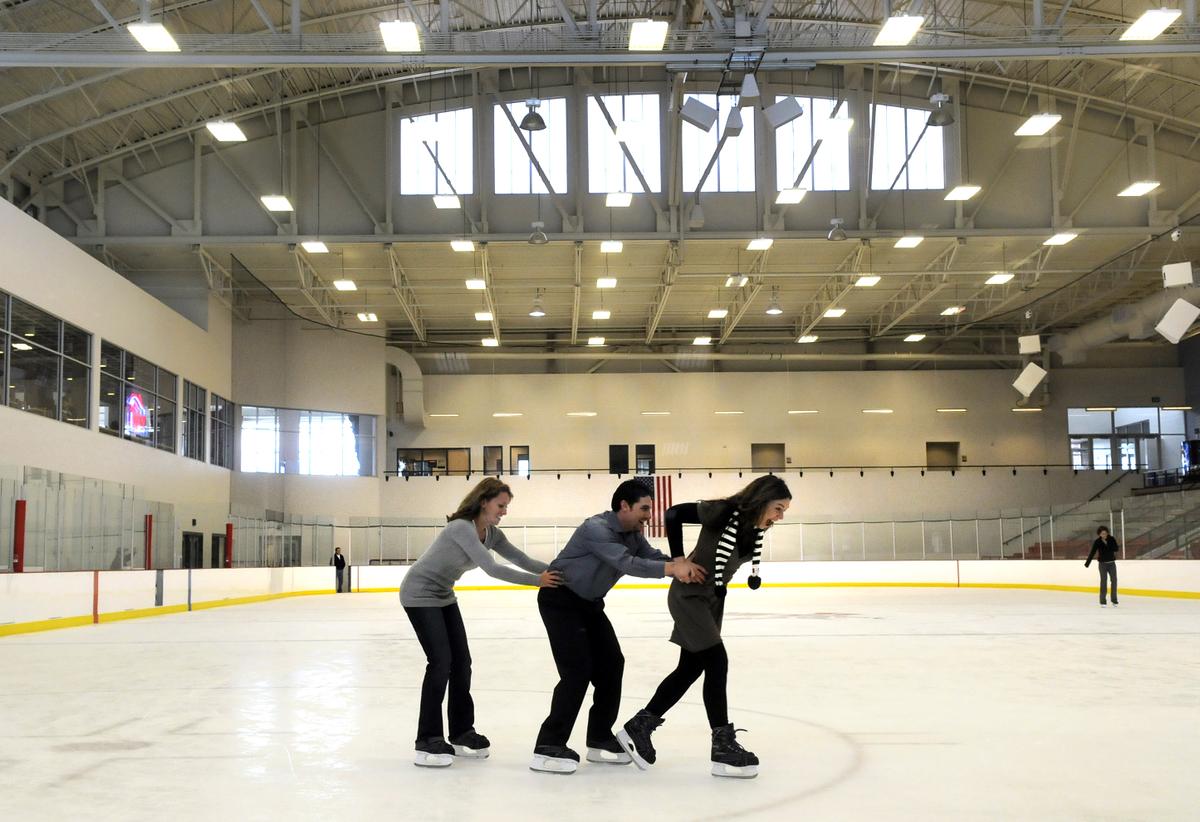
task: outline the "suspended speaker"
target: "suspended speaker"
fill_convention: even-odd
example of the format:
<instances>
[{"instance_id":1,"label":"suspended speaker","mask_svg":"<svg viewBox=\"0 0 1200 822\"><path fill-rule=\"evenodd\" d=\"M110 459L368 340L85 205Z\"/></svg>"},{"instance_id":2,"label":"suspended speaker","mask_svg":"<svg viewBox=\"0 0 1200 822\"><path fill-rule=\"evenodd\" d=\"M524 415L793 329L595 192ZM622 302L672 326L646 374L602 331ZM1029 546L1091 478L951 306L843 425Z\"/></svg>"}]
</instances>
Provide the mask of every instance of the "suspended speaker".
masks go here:
<instances>
[{"instance_id":1,"label":"suspended speaker","mask_svg":"<svg viewBox=\"0 0 1200 822\"><path fill-rule=\"evenodd\" d=\"M1192 264L1190 261L1162 265L1163 283L1164 287L1188 286L1193 284L1193 277Z\"/></svg>"},{"instance_id":2,"label":"suspended speaker","mask_svg":"<svg viewBox=\"0 0 1200 822\"><path fill-rule=\"evenodd\" d=\"M1046 376L1047 372L1035 363L1029 363L1022 371L1018 378L1012 383L1012 387L1022 394L1027 399Z\"/></svg>"},{"instance_id":3,"label":"suspended speaker","mask_svg":"<svg viewBox=\"0 0 1200 822\"><path fill-rule=\"evenodd\" d=\"M710 131L717 120L718 112L692 96L684 104L680 110L680 116L682 120L706 132Z\"/></svg>"},{"instance_id":4,"label":"suspended speaker","mask_svg":"<svg viewBox=\"0 0 1200 822\"><path fill-rule=\"evenodd\" d=\"M802 116L803 110L794 97L785 97L777 103L764 109L763 113L771 128L776 129Z\"/></svg>"},{"instance_id":5,"label":"suspended speaker","mask_svg":"<svg viewBox=\"0 0 1200 822\"><path fill-rule=\"evenodd\" d=\"M1178 344L1191 325L1200 315L1200 309L1183 299L1177 299L1154 329L1173 344Z\"/></svg>"},{"instance_id":6,"label":"suspended speaker","mask_svg":"<svg viewBox=\"0 0 1200 822\"><path fill-rule=\"evenodd\" d=\"M1041 350L1041 344L1040 335L1018 336L1019 354L1038 354Z\"/></svg>"}]
</instances>

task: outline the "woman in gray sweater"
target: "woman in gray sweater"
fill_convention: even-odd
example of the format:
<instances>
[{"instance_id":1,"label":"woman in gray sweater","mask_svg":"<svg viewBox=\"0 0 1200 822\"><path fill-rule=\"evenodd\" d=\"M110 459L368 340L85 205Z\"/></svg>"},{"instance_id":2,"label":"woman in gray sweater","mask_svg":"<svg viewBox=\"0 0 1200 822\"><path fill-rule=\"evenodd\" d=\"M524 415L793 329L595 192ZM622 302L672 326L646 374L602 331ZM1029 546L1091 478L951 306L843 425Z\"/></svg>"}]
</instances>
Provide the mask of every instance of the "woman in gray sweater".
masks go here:
<instances>
[{"instance_id":1,"label":"woman in gray sweater","mask_svg":"<svg viewBox=\"0 0 1200 822\"><path fill-rule=\"evenodd\" d=\"M467 571L478 566L491 576L514 583L542 587L556 587L561 581L559 574L547 570L547 564L530 558L509 542L497 526L513 496L510 487L495 478L484 479L467 495L427 551L407 571L400 587L400 600L428 659L423 679L414 764L427 767L448 767L455 757L487 758L490 742L474 730L474 706L470 695L471 661L464 625L453 590L454 583ZM448 720L449 744L443 732L442 702L449 688ZM525 570L518 570L496 561L492 551Z\"/></svg>"}]
</instances>

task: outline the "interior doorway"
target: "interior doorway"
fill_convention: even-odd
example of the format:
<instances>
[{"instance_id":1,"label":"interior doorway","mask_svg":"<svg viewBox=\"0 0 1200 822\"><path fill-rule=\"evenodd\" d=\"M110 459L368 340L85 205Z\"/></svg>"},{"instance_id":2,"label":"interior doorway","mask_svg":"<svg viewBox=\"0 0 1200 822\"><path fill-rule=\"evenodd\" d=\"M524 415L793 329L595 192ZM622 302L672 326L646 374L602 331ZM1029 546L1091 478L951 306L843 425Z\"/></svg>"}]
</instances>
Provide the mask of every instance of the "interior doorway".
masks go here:
<instances>
[{"instance_id":1,"label":"interior doorway","mask_svg":"<svg viewBox=\"0 0 1200 822\"><path fill-rule=\"evenodd\" d=\"M203 534L195 532L182 532L182 568L203 568Z\"/></svg>"},{"instance_id":2,"label":"interior doorway","mask_svg":"<svg viewBox=\"0 0 1200 822\"><path fill-rule=\"evenodd\" d=\"M225 534L211 534L211 568L220 568L224 567L224 558L226 539Z\"/></svg>"}]
</instances>

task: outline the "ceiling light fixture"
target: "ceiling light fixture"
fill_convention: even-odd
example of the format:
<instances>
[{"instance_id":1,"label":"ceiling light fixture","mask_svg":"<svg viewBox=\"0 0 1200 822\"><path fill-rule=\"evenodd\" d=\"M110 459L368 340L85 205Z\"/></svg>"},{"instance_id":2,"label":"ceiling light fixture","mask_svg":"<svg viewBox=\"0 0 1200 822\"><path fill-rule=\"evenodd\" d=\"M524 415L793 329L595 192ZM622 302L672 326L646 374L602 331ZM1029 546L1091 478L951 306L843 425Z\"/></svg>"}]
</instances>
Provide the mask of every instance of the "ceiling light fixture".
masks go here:
<instances>
[{"instance_id":1,"label":"ceiling light fixture","mask_svg":"<svg viewBox=\"0 0 1200 822\"><path fill-rule=\"evenodd\" d=\"M747 284L749 280L748 276L738 274L734 274L727 277L724 283L725 287L743 287Z\"/></svg>"},{"instance_id":2,"label":"ceiling light fixture","mask_svg":"<svg viewBox=\"0 0 1200 822\"><path fill-rule=\"evenodd\" d=\"M904 342L920 342L926 338L926 334L922 333L911 333L904 337Z\"/></svg>"},{"instance_id":3,"label":"ceiling light fixture","mask_svg":"<svg viewBox=\"0 0 1200 822\"><path fill-rule=\"evenodd\" d=\"M465 281L465 287L469 290L484 290L486 287L486 281L482 279L469 279Z\"/></svg>"},{"instance_id":4,"label":"ceiling light fixture","mask_svg":"<svg viewBox=\"0 0 1200 822\"><path fill-rule=\"evenodd\" d=\"M775 200L775 204L780 205L789 205L801 203L808 191L803 188L787 188L779 191Z\"/></svg>"},{"instance_id":5,"label":"ceiling light fixture","mask_svg":"<svg viewBox=\"0 0 1200 822\"><path fill-rule=\"evenodd\" d=\"M357 318L360 322L369 323L373 323L378 321L377 315L375 313L367 312L361 312L357 314Z\"/></svg>"},{"instance_id":6,"label":"ceiling light fixture","mask_svg":"<svg viewBox=\"0 0 1200 822\"><path fill-rule=\"evenodd\" d=\"M601 336L594 336L588 338L587 345L592 347L605 346L605 337Z\"/></svg>"},{"instance_id":7,"label":"ceiling light fixture","mask_svg":"<svg viewBox=\"0 0 1200 822\"><path fill-rule=\"evenodd\" d=\"M846 309L842 308L833 307L828 309L824 312L823 316L827 318L840 318L846 314Z\"/></svg>"},{"instance_id":8,"label":"ceiling light fixture","mask_svg":"<svg viewBox=\"0 0 1200 822\"><path fill-rule=\"evenodd\" d=\"M728 314L728 310L723 308L719 308L715 309L710 309L707 314L707 319L724 319Z\"/></svg>"},{"instance_id":9,"label":"ceiling light fixture","mask_svg":"<svg viewBox=\"0 0 1200 822\"><path fill-rule=\"evenodd\" d=\"M593 417L597 416L597 412L593 411L575 411L571 412L566 412L566 415L570 417Z\"/></svg>"},{"instance_id":10,"label":"ceiling light fixture","mask_svg":"<svg viewBox=\"0 0 1200 822\"><path fill-rule=\"evenodd\" d=\"M616 240L607 240L601 242L600 249L601 253L621 253L623 250L623 242Z\"/></svg>"},{"instance_id":11,"label":"ceiling light fixture","mask_svg":"<svg viewBox=\"0 0 1200 822\"><path fill-rule=\"evenodd\" d=\"M662 51L667 37L669 25L667 21L661 21L645 19L636 21L631 25L628 46L629 51Z\"/></svg>"},{"instance_id":12,"label":"ceiling light fixture","mask_svg":"<svg viewBox=\"0 0 1200 822\"><path fill-rule=\"evenodd\" d=\"M1160 181L1148 180L1133 182L1120 192L1117 196L1122 197L1134 197L1143 196L1157 189L1160 185Z\"/></svg>"},{"instance_id":13,"label":"ceiling light fixture","mask_svg":"<svg viewBox=\"0 0 1200 822\"><path fill-rule=\"evenodd\" d=\"M267 210L273 212L292 212L294 209L288 198L284 195L270 194L272 195L264 195L259 199Z\"/></svg>"},{"instance_id":14,"label":"ceiling light fixture","mask_svg":"<svg viewBox=\"0 0 1200 822\"><path fill-rule=\"evenodd\" d=\"M959 407L955 408L936 408L937 413L966 413L968 409L964 408Z\"/></svg>"},{"instance_id":15,"label":"ceiling light fixture","mask_svg":"<svg viewBox=\"0 0 1200 822\"><path fill-rule=\"evenodd\" d=\"M611 311L606 309L598 309L593 311L591 315L593 320L607 320L611 318Z\"/></svg>"},{"instance_id":16,"label":"ceiling light fixture","mask_svg":"<svg viewBox=\"0 0 1200 822\"><path fill-rule=\"evenodd\" d=\"M453 251L458 252L473 252L475 249L475 245L473 241L463 239L465 240L452 240L450 244Z\"/></svg>"},{"instance_id":17,"label":"ceiling light fixture","mask_svg":"<svg viewBox=\"0 0 1200 822\"><path fill-rule=\"evenodd\" d=\"M147 52L180 52L180 47L163 24L150 22L147 16L149 8L147 3L143 8L144 16L140 22L130 24L126 27L129 32Z\"/></svg>"},{"instance_id":18,"label":"ceiling light fixture","mask_svg":"<svg viewBox=\"0 0 1200 822\"><path fill-rule=\"evenodd\" d=\"M777 285L772 288L772 295L768 305L765 311L766 314L772 316L782 315L783 311L779 301L779 289Z\"/></svg>"},{"instance_id":19,"label":"ceiling light fixture","mask_svg":"<svg viewBox=\"0 0 1200 822\"><path fill-rule=\"evenodd\" d=\"M815 414L819 413L819 410L811 409L803 409L801 410L789 410L787 413L790 415L808 415Z\"/></svg>"},{"instance_id":20,"label":"ceiling light fixture","mask_svg":"<svg viewBox=\"0 0 1200 822\"><path fill-rule=\"evenodd\" d=\"M797 338L797 343L802 344L806 344L815 343L819 339L818 335L803 335Z\"/></svg>"},{"instance_id":21,"label":"ceiling light fixture","mask_svg":"<svg viewBox=\"0 0 1200 822\"><path fill-rule=\"evenodd\" d=\"M642 411L640 415L647 416L669 416L671 412L667 411Z\"/></svg>"},{"instance_id":22,"label":"ceiling light fixture","mask_svg":"<svg viewBox=\"0 0 1200 822\"><path fill-rule=\"evenodd\" d=\"M532 230L527 241L531 245L546 245L549 241L548 236L544 230L545 226L544 222L540 221L535 221L531 223Z\"/></svg>"},{"instance_id":23,"label":"ceiling light fixture","mask_svg":"<svg viewBox=\"0 0 1200 822\"><path fill-rule=\"evenodd\" d=\"M939 313L943 316L954 316L962 313L966 310L965 306L958 305L948 307Z\"/></svg>"},{"instance_id":24,"label":"ceiling light fixture","mask_svg":"<svg viewBox=\"0 0 1200 822\"><path fill-rule=\"evenodd\" d=\"M543 305L542 299L540 293L535 296L531 310L529 312L529 316L536 318L540 318L546 315Z\"/></svg>"},{"instance_id":25,"label":"ceiling light fixture","mask_svg":"<svg viewBox=\"0 0 1200 822\"><path fill-rule=\"evenodd\" d=\"M945 105L951 100L949 95L942 93L936 93L930 97L930 101L934 106L927 119L927 125L930 127L945 127L954 123L955 119L951 109Z\"/></svg>"},{"instance_id":26,"label":"ceiling light fixture","mask_svg":"<svg viewBox=\"0 0 1200 822\"><path fill-rule=\"evenodd\" d=\"M611 277L601 277L596 279L596 287L599 289L612 289L617 287L618 282L617 278Z\"/></svg>"},{"instance_id":27,"label":"ceiling light fixture","mask_svg":"<svg viewBox=\"0 0 1200 822\"><path fill-rule=\"evenodd\" d=\"M327 246L323 241L301 241L301 247L307 252L313 254L322 254L330 252Z\"/></svg>"},{"instance_id":28,"label":"ceiling light fixture","mask_svg":"<svg viewBox=\"0 0 1200 822\"><path fill-rule=\"evenodd\" d=\"M1014 133L1015 136L1041 136L1045 134L1060 122L1062 118L1059 114L1041 113L1030 116Z\"/></svg>"},{"instance_id":29,"label":"ceiling light fixture","mask_svg":"<svg viewBox=\"0 0 1200 822\"><path fill-rule=\"evenodd\" d=\"M770 249L773 244L773 239L764 237L760 237L751 240L747 246L747 250L752 251L764 251Z\"/></svg>"},{"instance_id":30,"label":"ceiling light fixture","mask_svg":"<svg viewBox=\"0 0 1200 822\"><path fill-rule=\"evenodd\" d=\"M692 344L698 346L704 346L711 345L713 339L709 336L698 336L693 339Z\"/></svg>"},{"instance_id":31,"label":"ceiling light fixture","mask_svg":"<svg viewBox=\"0 0 1200 822\"><path fill-rule=\"evenodd\" d=\"M486 337L488 338L483 338L481 342L484 347L498 347L500 343L498 339L493 337Z\"/></svg>"},{"instance_id":32,"label":"ceiling light fixture","mask_svg":"<svg viewBox=\"0 0 1200 822\"><path fill-rule=\"evenodd\" d=\"M857 287L873 287L881 281L881 277L877 275L862 275L856 280L855 285Z\"/></svg>"},{"instance_id":33,"label":"ceiling light fixture","mask_svg":"<svg viewBox=\"0 0 1200 822\"><path fill-rule=\"evenodd\" d=\"M827 240L837 242L844 241L849 237L843 227L844 219L835 217L830 220L831 228L827 235Z\"/></svg>"},{"instance_id":34,"label":"ceiling light fixture","mask_svg":"<svg viewBox=\"0 0 1200 822\"><path fill-rule=\"evenodd\" d=\"M385 50L389 52L419 52L421 48L419 32L415 22L395 20L379 22L379 28Z\"/></svg>"},{"instance_id":35,"label":"ceiling light fixture","mask_svg":"<svg viewBox=\"0 0 1200 822\"><path fill-rule=\"evenodd\" d=\"M1144 41L1156 39L1160 35L1181 16L1181 10L1165 8L1147 10L1123 32L1120 39L1124 41Z\"/></svg>"},{"instance_id":36,"label":"ceiling light fixture","mask_svg":"<svg viewBox=\"0 0 1200 822\"><path fill-rule=\"evenodd\" d=\"M949 201L965 201L970 199L976 195L981 191L981 186L970 184L960 184L952 189L945 195L944 200Z\"/></svg>"},{"instance_id":37,"label":"ceiling light fixture","mask_svg":"<svg viewBox=\"0 0 1200 822\"><path fill-rule=\"evenodd\" d=\"M1057 233L1043 242L1043 245L1052 246L1059 246L1064 245L1077 238L1078 234L1069 232Z\"/></svg>"},{"instance_id":38,"label":"ceiling light fixture","mask_svg":"<svg viewBox=\"0 0 1200 822\"><path fill-rule=\"evenodd\" d=\"M870 409L862 409L862 413L869 414L892 414L894 409L884 408L872 408Z\"/></svg>"},{"instance_id":39,"label":"ceiling light fixture","mask_svg":"<svg viewBox=\"0 0 1200 822\"><path fill-rule=\"evenodd\" d=\"M537 110L540 105L541 101L537 99L530 99L525 102L529 109L519 124L519 128L531 132L546 130L546 124L544 120Z\"/></svg>"},{"instance_id":40,"label":"ceiling light fixture","mask_svg":"<svg viewBox=\"0 0 1200 822\"><path fill-rule=\"evenodd\" d=\"M891 16L884 22L873 43L874 46L905 46L914 38L924 21L924 16L895 14Z\"/></svg>"},{"instance_id":41,"label":"ceiling light fixture","mask_svg":"<svg viewBox=\"0 0 1200 822\"><path fill-rule=\"evenodd\" d=\"M986 285L1002 285L1007 283L1014 279L1014 274L1010 272L997 272L989 276L985 282Z\"/></svg>"},{"instance_id":42,"label":"ceiling light fixture","mask_svg":"<svg viewBox=\"0 0 1200 822\"><path fill-rule=\"evenodd\" d=\"M894 246L896 248L905 249L909 249L917 247L923 242L924 238L923 236L913 235L907 235L898 239Z\"/></svg>"},{"instance_id":43,"label":"ceiling light fixture","mask_svg":"<svg viewBox=\"0 0 1200 822\"><path fill-rule=\"evenodd\" d=\"M357 291L357 286L354 280L348 279L337 279L332 282L335 289L339 291Z\"/></svg>"},{"instance_id":44,"label":"ceiling light fixture","mask_svg":"<svg viewBox=\"0 0 1200 822\"><path fill-rule=\"evenodd\" d=\"M488 311L479 311L474 313L474 317L476 321L491 322L493 318L493 314Z\"/></svg>"},{"instance_id":45,"label":"ceiling light fixture","mask_svg":"<svg viewBox=\"0 0 1200 822\"><path fill-rule=\"evenodd\" d=\"M236 123L225 121L215 120L217 121L210 121L206 124L206 128L217 142L243 142L247 140L246 135Z\"/></svg>"}]
</instances>

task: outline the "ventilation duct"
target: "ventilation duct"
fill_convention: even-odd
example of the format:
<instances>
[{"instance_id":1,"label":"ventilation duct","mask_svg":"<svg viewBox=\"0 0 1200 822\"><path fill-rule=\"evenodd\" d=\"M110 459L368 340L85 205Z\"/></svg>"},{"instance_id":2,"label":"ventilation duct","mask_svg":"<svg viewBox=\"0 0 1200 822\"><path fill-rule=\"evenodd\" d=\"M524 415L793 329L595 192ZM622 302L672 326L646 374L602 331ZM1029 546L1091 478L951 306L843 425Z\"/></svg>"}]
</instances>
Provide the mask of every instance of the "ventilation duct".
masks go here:
<instances>
[{"instance_id":1,"label":"ventilation duct","mask_svg":"<svg viewBox=\"0 0 1200 822\"><path fill-rule=\"evenodd\" d=\"M1058 354L1065 365L1077 364L1086 359L1086 351L1123 338L1134 340L1144 339L1153 335L1155 326L1176 300L1182 298L1194 303L1200 300L1200 287L1160 291L1137 303L1117 307L1106 317L1095 320L1066 333L1052 336L1047 343L1047 350Z\"/></svg>"},{"instance_id":2,"label":"ventilation duct","mask_svg":"<svg viewBox=\"0 0 1200 822\"><path fill-rule=\"evenodd\" d=\"M424 411L423 377L420 367L415 358L406 351L389 346L385 351L387 364L397 370L400 376L399 399L402 411L401 416L405 425L420 428L425 428Z\"/></svg>"}]
</instances>

